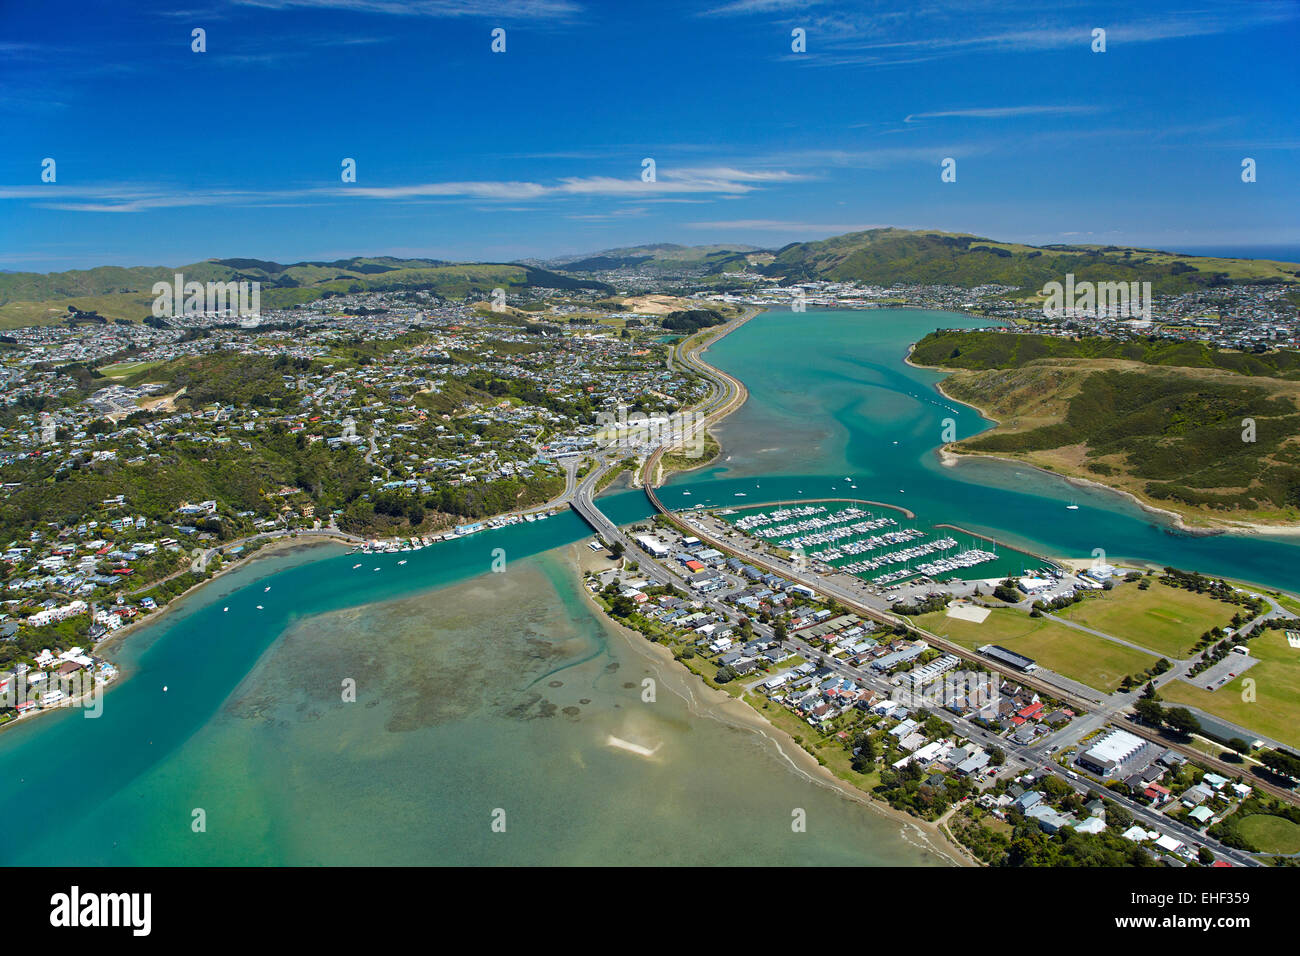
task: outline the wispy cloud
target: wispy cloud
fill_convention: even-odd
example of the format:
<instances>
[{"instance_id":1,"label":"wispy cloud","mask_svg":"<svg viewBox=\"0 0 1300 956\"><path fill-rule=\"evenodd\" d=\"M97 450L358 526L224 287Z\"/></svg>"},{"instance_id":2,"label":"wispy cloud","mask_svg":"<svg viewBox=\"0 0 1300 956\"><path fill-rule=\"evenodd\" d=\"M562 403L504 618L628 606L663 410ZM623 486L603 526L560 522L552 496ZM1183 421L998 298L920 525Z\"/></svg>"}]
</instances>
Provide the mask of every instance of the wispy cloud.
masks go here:
<instances>
[{"instance_id":1,"label":"wispy cloud","mask_svg":"<svg viewBox=\"0 0 1300 956\"><path fill-rule=\"evenodd\" d=\"M932 111L910 114L904 118L904 123L912 123L927 119L952 118L1000 119L1036 115L1063 115L1095 113L1099 108L1091 106L1045 105L1035 106L1025 105L1020 106L974 108Z\"/></svg>"},{"instance_id":2,"label":"wispy cloud","mask_svg":"<svg viewBox=\"0 0 1300 956\"><path fill-rule=\"evenodd\" d=\"M300 9L335 10L359 13L442 18L474 17L480 18L527 19L532 20L571 17L583 9L571 0L234 0L238 5L276 10Z\"/></svg>"},{"instance_id":3,"label":"wispy cloud","mask_svg":"<svg viewBox=\"0 0 1300 956\"><path fill-rule=\"evenodd\" d=\"M780 59L808 67L918 64L948 56L997 52L1034 52L1078 48L1087 50L1094 27L1105 28L1111 46L1137 45L1228 34L1276 26L1300 19L1300 5L1292 0L1255 0L1219 3L1194 10L1170 5L1135 16L1131 7L1098 5L1046 9L1036 0L935 0L910 8L886 9L876 6L830 11L812 0L735 0L704 12L716 17L773 16L785 27L802 26L807 30L808 52L783 54Z\"/></svg>"},{"instance_id":4,"label":"wispy cloud","mask_svg":"<svg viewBox=\"0 0 1300 956\"><path fill-rule=\"evenodd\" d=\"M740 196L770 184L793 182L807 177L783 170L718 167L695 169L660 169L656 181L606 176L571 176L544 183L528 181L451 181L386 185L339 184L326 187L268 190L213 189L201 190L131 184L68 186L57 184L0 186L0 200L28 201L39 207L78 212L125 213L194 206L268 206L363 199L401 201L460 200L514 202L590 197L658 201L691 196Z\"/></svg>"}]
</instances>

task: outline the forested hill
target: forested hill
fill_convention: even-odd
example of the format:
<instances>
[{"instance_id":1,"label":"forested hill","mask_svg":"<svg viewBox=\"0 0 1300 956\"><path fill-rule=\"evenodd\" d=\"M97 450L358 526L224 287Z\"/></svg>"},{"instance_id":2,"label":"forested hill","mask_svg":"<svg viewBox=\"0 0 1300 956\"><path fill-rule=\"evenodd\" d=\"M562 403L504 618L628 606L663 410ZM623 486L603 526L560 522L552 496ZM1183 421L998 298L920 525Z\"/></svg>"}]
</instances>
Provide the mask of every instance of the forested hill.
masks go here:
<instances>
[{"instance_id":1,"label":"forested hill","mask_svg":"<svg viewBox=\"0 0 1300 956\"><path fill-rule=\"evenodd\" d=\"M1129 492L1145 502L1179 513L1189 523L1221 528L1239 522L1291 525L1300 520L1300 372L1294 352L1243 354L1192 343L1153 341L1118 342L1100 338L1065 339L1031 333L940 331L918 341L910 356L913 363L956 370L940 386L946 395L977 407L1000 424L995 428L948 445L950 451L1009 457L1070 476L1090 479Z\"/></svg>"}]
</instances>

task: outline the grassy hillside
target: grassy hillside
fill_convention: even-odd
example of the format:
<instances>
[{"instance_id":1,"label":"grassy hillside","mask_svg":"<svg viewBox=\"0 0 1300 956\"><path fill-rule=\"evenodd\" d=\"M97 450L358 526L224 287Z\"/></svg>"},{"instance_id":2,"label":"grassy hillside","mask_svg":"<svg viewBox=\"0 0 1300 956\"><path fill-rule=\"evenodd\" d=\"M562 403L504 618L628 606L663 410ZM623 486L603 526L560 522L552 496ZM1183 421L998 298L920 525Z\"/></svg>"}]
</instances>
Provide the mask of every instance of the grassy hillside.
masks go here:
<instances>
[{"instance_id":1,"label":"grassy hillside","mask_svg":"<svg viewBox=\"0 0 1300 956\"><path fill-rule=\"evenodd\" d=\"M357 258L333 262L305 262L288 265L253 259L220 259L176 267L107 267L50 274L10 273L0 275L0 329L66 321L69 306L113 319L140 321L150 314L153 284L160 281L171 282L179 271L187 281L259 281L263 308L282 308L339 294L366 291L426 290L450 300L486 294L498 286L510 290L535 287L613 291L606 285L521 264L452 264L427 259Z\"/></svg>"},{"instance_id":2,"label":"grassy hillside","mask_svg":"<svg viewBox=\"0 0 1300 956\"><path fill-rule=\"evenodd\" d=\"M1036 294L1046 283L1072 272L1079 281L1150 281L1154 292L1174 293L1237 283L1300 283L1300 264L1190 256L1153 250L1106 246L1032 246L997 241L970 235L888 228L852 233L816 242L795 243L778 250L771 264L761 268L765 273L794 280L853 280L878 283L931 283L973 287L987 282L1016 286L1025 295Z\"/></svg>"},{"instance_id":3,"label":"grassy hillside","mask_svg":"<svg viewBox=\"0 0 1300 956\"><path fill-rule=\"evenodd\" d=\"M542 263L548 267L571 273L580 273L637 267L650 271L678 272L698 270L705 272L717 271L725 264L754 251L754 247L742 245L712 246L685 246L673 244L651 244L642 246L611 249L587 256L556 259Z\"/></svg>"},{"instance_id":4,"label":"grassy hillside","mask_svg":"<svg viewBox=\"0 0 1300 956\"><path fill-rule=\"evenodd\" d=\"M1193 525L1240 521L1289 524L1300 521L1300 380L1289 370L1286 378L1269 376L1260 370L1290 364L1277 353L1255 356L1261 363L1236 370L1238 354L1209 350L1178 354L1199 362L1194 367L1175 365L1160 346L1139 347L1139 353L1109 356L1110 350L1086 340L1049 357L1039 357L1037 345L975 339L967 351L941 333L919 342L912 361L954 368L969 360L976 369L958 371L943 382L944 393L979 408L1001 424L995 429L951 445L952 451L1006 456L1068 475L1092 479L1129 492L1151 504L1177 512ZM1254 421L1254 441L1243 440L1245 419ZM1000 339L1037 339L1045 337L992 333Z\"/></svg>"},{"instance_id":5,"label":"grassy hillside","mask_svg":"<svg viewBox=\"0 0 1300 956\"><path fill-rule=\"evenodd\" d=\"M919 365L965 369L1018 368L1041 359L1124 359L1152 365L1223 369L1245 375L1300 379L1300 353L1285 351L1246 353L1217 349L1200 342L1134 341L1123 342L1103 337L1062 338L1058 336L981 331L948 330L931 333L915 344L910 359Z\"/></svg>"}]
</instances>

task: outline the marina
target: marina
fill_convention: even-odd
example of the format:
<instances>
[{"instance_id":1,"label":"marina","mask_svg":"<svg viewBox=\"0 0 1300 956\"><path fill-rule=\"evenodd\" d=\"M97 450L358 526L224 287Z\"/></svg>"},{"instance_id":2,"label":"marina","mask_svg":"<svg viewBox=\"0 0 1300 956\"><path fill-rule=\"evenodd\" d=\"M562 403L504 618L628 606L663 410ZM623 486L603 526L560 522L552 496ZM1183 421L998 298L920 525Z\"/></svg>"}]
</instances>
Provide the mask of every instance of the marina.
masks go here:
<instances>
[{"instance_id":1,"label":"marina","mask_svg":"<svg viewBox=\"0 0 1300 956\"><path fill-rule=\"evenodd\" d=\"M1023 570L1023 560L1030 556L1011 551L1000 555L995 541L950 527L926 529L901 523L892 514L879 514L865 506L869 503L840 500L825 502L811 501L795 505L779 503L709 511L713 516L724 519L738 531L792 554L807 556L827 568L852 574L882 588L922 578L938 579L952 577L979 566L981 578L990 577L1007 564L1007 573ZM912 513L898 509L910 521Z\"/></svg>"}]
</instances>

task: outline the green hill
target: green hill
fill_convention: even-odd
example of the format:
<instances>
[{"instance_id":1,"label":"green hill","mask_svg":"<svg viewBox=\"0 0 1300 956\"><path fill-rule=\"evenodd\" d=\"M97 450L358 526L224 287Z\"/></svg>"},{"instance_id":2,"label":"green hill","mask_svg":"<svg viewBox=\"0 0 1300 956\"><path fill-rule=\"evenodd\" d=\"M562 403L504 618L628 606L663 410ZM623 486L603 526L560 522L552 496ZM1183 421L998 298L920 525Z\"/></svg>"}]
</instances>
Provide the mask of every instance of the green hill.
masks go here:
<instances>
[{"instance_id":1,"label":"green hill","mask_svg":"<svg viewBox=\"0 0 1300 956\"><path fill-rule=\"evenodd\" d=\"M1300 264L1190 256L1149 249L1085 245L1055 245L1040 247L998 241L971 235L886 228L842 235L821 241L791 244L777 250L771 264L759 267L760 272L793 280L852 280L882 284L903 283L930 283L971 287L993 282L1017 287L1023 295L1036 294L1046 283L1072 272L1078 281L1150 281L1155 293L1175 293L1238 283L1277 283L1300 284Z\"/></svg>"},{"instance_id":2,"label":"green hill","mask_svg":"<svg viewBox=\"0 0 1300 956\"><path fill-rule=\"evenodd\" d=\"M539 287L613 292L612 288L602 283L560 274L530 265L514 263L447 263L436 260L356 257L332 262L305 262L283 265L275 262L244 258L214 259L177 267L102 267L58 273L0 273L0 329L65 321L71 310L96 313L104 318L141 321L150 314L153 283L171 282L178 271L190 282L259 281L263 308L281 308L333 295L367 291L429 291L448 300L487 295L496 286L512 290Z\"/></svg>"},{"instance_id":3,"label":"green hill","mask_svg":"<svg viewBox=\"0 0 1300 956\"><path fill-rule=\"evenodd\" d=\"M584 256L559 258L542 262L545 267L569 273L584 273L634 267L653 272L696 272L707 274L724 271L727 264L738 260L743 262L746 255L757 250L753 247L739 244L690 246L663 243L611 249Z\"/></svg>"},{"instance_id":4,"label":"green hill","mask_svg":"<svg viewBox=\"0 0 1300 956\"><path fill-rule=\"evenodd\" d=\"M914 345L910 358L914 363L927 366L969 369L1002 369L1019 368L1041 359L1124 359L1152 365L1223 369L1245 375L1300 379L1300 353L1288 351L1247 353L1218 349L1201 342L1122 341L1101 337L1062 338L1058 336L987 331L941 330L927 335Z\"/></svg>"},{"instance_id":5,"label":"green hill","mask_svg":"<svg viewBox=\"0 0 1300 956\"><path fill-rule=\"evenodd\" d=\"M1129 492L1150 505L1177 512L1189 523L1221 527L1236 522L1294 525L1300 518L1300 358L1290 351L1248 354L1216 349L1198 343L1118 342L1097 338L1069 339L1017 333L942 331L924 337L909 355L913 363L957 370L940 385L946 395L976 407L999 423L996 428L947 446L951 452L1009 457L1063 474L1092 480Z\"/></svg>"}]
</instances>

